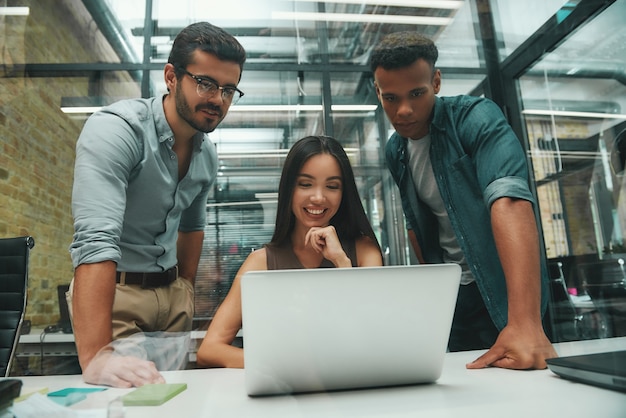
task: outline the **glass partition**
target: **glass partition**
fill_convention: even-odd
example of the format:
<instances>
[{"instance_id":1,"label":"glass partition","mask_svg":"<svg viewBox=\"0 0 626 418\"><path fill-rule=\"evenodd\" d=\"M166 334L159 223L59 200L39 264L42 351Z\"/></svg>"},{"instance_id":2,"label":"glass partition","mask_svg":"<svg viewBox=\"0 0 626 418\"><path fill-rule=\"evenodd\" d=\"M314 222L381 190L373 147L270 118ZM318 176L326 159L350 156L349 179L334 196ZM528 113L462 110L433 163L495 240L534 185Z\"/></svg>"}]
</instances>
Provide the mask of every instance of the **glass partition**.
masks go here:
<instances>
[{"instance_id":1,"label":"glass partition","mask_svg":"<svg viewBox=\"0 0 626 418\"><path fill-rule=\"evenodd\" d=\"M559 0L534 0L518 1L496 0L491 2L491 6L494 13L494 19L498 34L498 39L502 40L499 50L500 60L503 61L514 51L533 35L541 34L540 28L552 17L556 16L558 21L562 21L576 6L579 1Z\"/></svg>"},{"instance_id":2,"label":"glass partition","mask_svg":"<svg viewBox=\"0 0 626 418\"><path fill-rule=\"evenodd\" d=\"M626 128L626 50L622 17L626 15L626 1L617 1L590 22L571 35L555 49L547 53L520 78L519 84L530 149L529 154L534 170L546 249L551 265L554 278L560 278L584 320L579 332L570 338L626 335L626 287L624 234L626 230L622 151Z\"/></svg>"}]
</instances>

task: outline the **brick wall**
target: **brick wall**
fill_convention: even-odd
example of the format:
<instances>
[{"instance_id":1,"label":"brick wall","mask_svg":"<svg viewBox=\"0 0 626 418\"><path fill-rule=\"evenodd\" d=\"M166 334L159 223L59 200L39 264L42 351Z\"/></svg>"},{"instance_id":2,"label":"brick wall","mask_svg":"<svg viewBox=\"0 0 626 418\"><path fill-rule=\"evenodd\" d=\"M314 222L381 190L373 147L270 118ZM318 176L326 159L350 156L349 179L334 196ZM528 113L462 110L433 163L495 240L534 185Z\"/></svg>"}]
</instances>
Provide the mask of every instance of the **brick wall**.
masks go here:
<instances>
[{"instance_id":1,"label":"brick wall","mask_svg":"<svg viewBox=\"0 0 626 418\"><path fill-rule=\"evenodd\" d=\"M71 118L60 110L60 97L73 97L88 96L89 86L87 77L30 77L24 73L22 64L60 63L75 62L119 61L79 0L42 1L10 1L8 6L30 6L30 15L26 17L0 17L0 64L0 181L0 237L32 235L36 243L31 255L29 291L26 318L31 320L34 327L55 323L58 319L56 285L71 281L73 271L68 251L73 233L70 202L73 173L74 149L83 121ZM113 96L138 95L137 91L120 91L129 88L128 75L115 73L98 87L105 93Z\"/></svg>"}]
</instances>

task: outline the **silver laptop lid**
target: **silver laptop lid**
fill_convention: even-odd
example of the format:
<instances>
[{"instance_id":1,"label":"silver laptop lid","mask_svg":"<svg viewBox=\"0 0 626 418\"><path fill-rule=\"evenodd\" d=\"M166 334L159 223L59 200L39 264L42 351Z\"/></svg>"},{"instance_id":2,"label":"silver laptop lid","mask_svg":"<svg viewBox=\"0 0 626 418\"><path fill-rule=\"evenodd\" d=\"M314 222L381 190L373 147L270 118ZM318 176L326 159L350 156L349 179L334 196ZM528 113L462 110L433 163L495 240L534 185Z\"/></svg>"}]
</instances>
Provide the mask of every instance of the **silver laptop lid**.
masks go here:
<instances>
[{"instance_id":1,"label":"silver laptop lid","mask_svg":"<svg viewBox=\"0 0 626 418\"><path fill-rule=\"evenodd\" d=\"M246 389L249 395L282 394L434 382L441 375L462 270L455 264L324 269L282 270L250 272L243 276L241 285Z\"/></svg>"}]
</instances>

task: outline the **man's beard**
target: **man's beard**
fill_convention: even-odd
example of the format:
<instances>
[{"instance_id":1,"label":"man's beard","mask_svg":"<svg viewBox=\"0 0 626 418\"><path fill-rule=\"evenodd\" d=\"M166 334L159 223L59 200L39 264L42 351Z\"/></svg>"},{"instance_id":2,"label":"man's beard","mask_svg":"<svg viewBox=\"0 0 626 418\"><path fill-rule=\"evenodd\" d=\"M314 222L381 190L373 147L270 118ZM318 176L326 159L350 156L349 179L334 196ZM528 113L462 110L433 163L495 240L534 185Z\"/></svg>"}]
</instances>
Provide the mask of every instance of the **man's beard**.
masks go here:
<instances>
[{"instance_id":1,"label":"man's beard","mask_svg":"<svg viewBox=\"0 0 626 418\"><path fill-rule=\"evenodd\" d=\"M180 117L188 123L191 127L200 132L209 133L215 130L223 118L221 116L221 108L207 104L202 107L219 112L220 118L212 127L209 121L204 125L200 125L193 119L194 111L190 107L183 93L179 83L176 88L175 95L176 110Z\"/></svg>"}]
</instances>

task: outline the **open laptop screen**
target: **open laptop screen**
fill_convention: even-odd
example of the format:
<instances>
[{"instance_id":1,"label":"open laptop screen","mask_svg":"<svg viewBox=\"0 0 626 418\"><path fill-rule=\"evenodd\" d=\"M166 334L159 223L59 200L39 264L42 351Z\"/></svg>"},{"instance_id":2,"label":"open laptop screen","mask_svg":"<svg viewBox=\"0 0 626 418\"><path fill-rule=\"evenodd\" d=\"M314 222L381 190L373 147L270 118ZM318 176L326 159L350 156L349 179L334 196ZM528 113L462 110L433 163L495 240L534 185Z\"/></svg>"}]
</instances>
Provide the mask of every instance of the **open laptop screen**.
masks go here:
<instances>
[{"instance_id":1,"label":"open laptop screen","mask_svg":"<svg viewBox=\"0 0 626 418\"><path fill-rule=\"evenodd\" d=\"M242 309L246 387L249 395L282 394L434 382L440 375L448 340L462 270L455 264L435 265L259 271L249 272L242 277Z\"/></svg>"}]
</instances>

